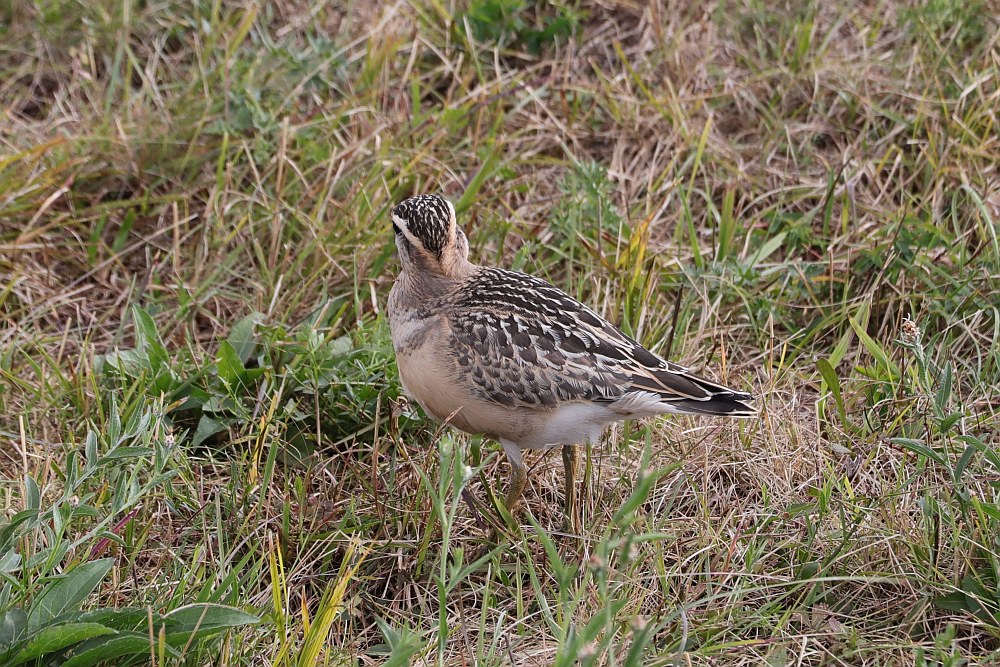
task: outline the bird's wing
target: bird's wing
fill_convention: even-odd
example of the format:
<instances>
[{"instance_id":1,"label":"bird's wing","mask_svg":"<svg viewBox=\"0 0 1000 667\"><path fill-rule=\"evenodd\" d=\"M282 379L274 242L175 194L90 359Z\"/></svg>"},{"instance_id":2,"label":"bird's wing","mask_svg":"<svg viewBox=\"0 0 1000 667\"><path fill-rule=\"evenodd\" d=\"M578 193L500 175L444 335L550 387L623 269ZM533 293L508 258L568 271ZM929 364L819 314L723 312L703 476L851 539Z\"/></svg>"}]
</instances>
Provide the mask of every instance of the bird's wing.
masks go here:
<instances>
[{"instance_id":1,"label":"bird's wing","mask_svg":"<svg viewBox=\"0 0 1000 667\"><path fill-rule=\"evenodd\" d=\"M739 405L721 412L734 413L750 407L738 402L751 397L689 373L686 369L654 355L583 304L542 279L518 272L485 268L464 283L448 315L457 362L485 399L508 406L553 407L563 402L587 400L622 406L649 402L630 400L640 395L664 404L662 412L718 412L708 408L713 399L729 397ZM702 410L686 409L691 402Z\"/></svg>"}]
</instances>

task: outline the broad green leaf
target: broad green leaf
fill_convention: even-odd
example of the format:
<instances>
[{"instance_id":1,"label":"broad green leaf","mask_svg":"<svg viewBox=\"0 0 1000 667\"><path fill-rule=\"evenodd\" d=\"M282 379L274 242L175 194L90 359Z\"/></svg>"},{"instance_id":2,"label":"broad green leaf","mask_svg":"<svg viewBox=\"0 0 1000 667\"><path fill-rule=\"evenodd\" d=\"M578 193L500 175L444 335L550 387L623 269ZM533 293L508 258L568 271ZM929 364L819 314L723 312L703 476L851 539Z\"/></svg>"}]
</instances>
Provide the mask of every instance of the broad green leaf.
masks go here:
<instances>
[{"instance_id":1,"label":"broad green leaf","mask_svg":"<svg viewBox=\"0 0 1000 667\"><path fill-rule=\"evenodd\" d=\"M817 368L821 375L827 388L829 389L834 399L840 417L845 426L849 424L841 392L840 380L830 362L825 359L818 359L816 363Z\"/></svg>"},{"instance_id":2,"label":"broad green leaf","mask_svg":"<svg viewBox=\"0 0 1000 667\"><path fill-rule=\"evenodd\" d=\"M150 641L148 633L128 632L113 635L100 637L84 642L73 650L68 660L62 663L59 667L93 667L126 656L144 656L148 659L150 652ZM167 645L166 650L168 655L175 658L181 657L180 652Z\"/></svg>"},{"instance_id":3,"label":"broad green leaf","mask_svg":"<svg viewBox=\"0 0 1000 667\"><path fill-rule=\"evenodd\" d=\"M971 612L970 606L967 597L963 591L957 591L947 595L938 597L934 599L934 604L946 610L958 612Z\"/></svg>"},{"instance_id":4,"label":"broad green leaf","mask_svg":"<svg viewBox=\"0 0 1000 667\"><path fill-rule=\"evenodd\" d=\"M942 465L947 465L947 459L943 454L929 447L921 441L916 439L897 437L888 439L892 443L898 445L913 452L926 457Z\"/></svg>"},{"instance_id":5,"label":"broad green leaf","mask_svg":"<svg viewBox=\"0 0 1000 667\"><path fill-rule=\"evenodd\" d=\"M50 547L39 548L26 562L23 567L29 571L38 568L48 568L51 563L62 562L70 547L70 543L64 540L58 540ZM50 576L49 579L55 579Z\"/></svg>"},{"instance_id":6,"label":"broad green leaf","mask_svg":"<svg viewBox=\"0 0 1000 667\"><path fill-rule=\"evenodd\" d=\"M265 319L261 313L253 313L239 321L233 326L227 338L227 342L231 345L243 365L252 357L257 345L256 327Z\"/></svg>"},{"instance_id":7,"label":"broad green leaf","mask_svg":"<svg viewBox=\"0 0 1000 667\"><path fill-rule=\"evenodd\" d=\"M31 510L38 510L40 507L40 490L35 480L29 475L24 476L24 498L25 508Z\"/></svg>"},{"instance_id":8,"label":"broad green leaf","mask_svg":"<svg viewBox=\"0 0 1000 667\"><path fill-rule=\"evenodd\" d=\"M419 634L408 628L397 630L393 628L383 619L376 616L375 620L387 642L389 656L387 660L381 663L385 667L409 667L412 663L412 658L422 649L422 643Z\"/></svg>"},{"instance_id":9,"label":"broad green leaf","mask_svg":"<svg viewBox=\"0 0 1000 667\"><path fill-rule=\"evenodd\" d=\"M939 387L935 397L935 405L938 416L944 416L947 412L947 407L950 401L952 392L952 366L950 362L946 362L939 378Z\"/></svg>"},{"instance_id":10,"label":"broad green leaf","mask_svg":"<svg viewBox=\"0 0 1000 667\"><path fill-rule=\"evenodd\" d=\"M81 622L92 622L101 624L121 632L144 629L149 625L150 613L146 608L128 607L115 609L97 609L85 612L76 612L76 618ZM155 626L163 623L162 615L152 611L152 619ZM61 618L56 618L54 622L58 622Z\"/></svg>"},{"instance_id":11,"label":"broad green leaf","mask_svg":"<svg viewBox=\"0 0 1000 667\"><path fill-rule=\"evenodd\" d=\"M177 608L163 616L169 632L185 631L189 632L197 628L200 630L210 628L228 628L259 623L261 619L254 615L233 607L210 603L196 603Z\"/></svg>"},{"instance_id":12,"label":"broad green leaf","mask_svg":"<svg viewBox=\"0 0 1000 667\"><path fill-rule=\"evenodd\" d=\"M155 453L152 448L144 447L119 447L112 450L100 459L101 464L111 461L138 458L150 456Z\"/></svg>"},{"instance_id":13,"label":"broad green leaf","mask_svg":"<svg viewBox=\"0 0 1000 667\"><path fill-rule=\"evenodd\" d=\"M95 356L95 365L94 370L97 375L103 375L107 367L119 372L134 377L139 375L147 366L145 357L136 350L119 350L108 354Z\"/></svg>"},{"instance_id":14,"label":"broad green leaf","mask_svg":"<svg viewBox=\"0 0 1000 667\"><path fill-rule=\"evenodd\" d=\"M938 433L947 434L955 424L965 416L963 413L959 412L941 416L938 422Z\"/></svg>"},{"instance_id":15,"label":"broad green leaf","mask_svg":"<svg viewBox=\"0 0 1000 667\"><path fill-rule=\"evenodd\" d=\"M763 262L782 245L787 235L786 231L776 235L762 244L751 261L750 266L755 266Z\"/></svg>"},{"instance_id":16,"label":"broad green leaf","mask_svg":"<svg viewBox=\"0 0 1000 667\"><path fill-rule=\"evenodd\" d=\"M978 451L982 452L987 462L993 467L996 472L1000 473L1000 455L996 449L988 445L981 439L971 435L964 434L956 436L956 439L967 444L975 447Z\"/></svg>"},{"instance_id":17,"label":"broad green leaf","mask_svg":"<svg viewBox=\"0 0 1000 667\"><path fill-rule=\"evenodd\" d=\"M114 633L112 629L97 623L69 623L60 625L50 626L38 631L12 659L9 665L19 665L39 657L54 653L91 638Z\"/></svg>"},{"instance_id":18,"label":"broad green leaf","mask_svg":"<svg viewBox=\"0 0 1000 667\"><path fill-rule=\"evenodd\" d=\"M11 541L21 525L33 519L37 519L40 510L36 508L23 510L14 515L9 523L0 528L0 545L9 548L11 545Z\"/></svg>"},{"instance_id":19,"label":"broad green leaf","mask_svg":"<svg viewBox=\"0 0 1000 667\"><path fill-rule=\"evenodd\" d=\"M43 626L59 615L71 609L77 609L86 597L96 589L113 564L113 559L105 558L79 565L59 578L48 583L33 605L28 618L29 629L35 629Z\"/></svg>"},{"instance_id":20,"label":"broad green leaf","mask_svg":"<svg viewBox=\"0 0 1000 667\"><path fill-rule=\"evenodd\" d=\"M328 343L329 354L332 356L339 356L349 354L353 349L353 342L349 336L341 336L333 340Z\"/></svg>"},{"instance_id":21,"label":"broad green leaf","mask_svg":"<svg viewBox=\"0 0 1000 667\"><path fill-rule=\"evenodd\" d=\"M960 482L967 467L978 449L972 444L968 445L956 464L954 470L954 479L955 483Z\"/></svg>"},{"instance_id":22,"label":"broad green leaf","mask_svg":"<svg viewBox=\"0 0 1000 667\"><path fill-rule=\"evenodd\" d=\"M192 445L197 446L209 438L216 434L227 430L227 427L222 423L213 419L206 414L202 414L195 432L192 439Z\"/></svg>"},{"instance_id":23,"label":"broad green leaf","mask_svg":"<svg viewBox=\"0 0 1000 667\"><path fill-rule=\"evenodd\" d=\"M217 359L217 365L219 377L228 385L233 386L237 385L243 381L243 377L245 372L245 368L235 348L227 341L222 341L219 347Z\"/></svg>"},{"instance_id":24,"label":"broad green leaf","mask_svg":"<svg viewBox=\"0 0 1000 667\"><path fill-rule=\"evenodd\" d=\"M112 392L107 423L105 429L105 434L110 442L115 446L123 439L121 417L118 406L116 395Z\"/></svg>"},{"instance_id":25,"label":"broad green leaf","mask_svg":"<svg viewBox=\"0 0 1000 667\"><path fill-rule=\"evenodd\" d=\"M11 573L19 570L22 558L19 553L12 549L11 549L0 555L0 572L5 573Z\"/></svg>"},{"instance_id":26,"label":"broad green leaf","mask_svg":"<svg viewBox=\"0 0 1000 667\"><path fill-rule=\"evenodd\" d=\"M27 626L27 617L25 612L19 608L14 608L7 611L0 619L0 650L4 650L13 644L16 640L20 639Z\"/></svg>"},{"instance_id":27,"label":"broad green leaf","mask_svg":"<svg viewBox=\"0 0 1000 667\"><path fill-rule=\"evenodd\" d=\"M152 318L140 307L134 306L132 310L137 339L137 348L145 353L148 360L150 369L155 370L168 361L168 354Z\"/></svg>"},{"instance_id":28,"label":"broad green leaf","mask_svg":"<svg viewBox=\"0 0 1000 667\"><path fill-rule=\"evenodd\" d=\"M97 433L92 430L87 433L85 444L85 454L86 460L85 464L88 469L94 466L99 459L98 448L98 440Z\"/></svg>"},{"instance_id":29,"label":"broad green leaf","mask_svg":"<svg viewBox=\"0 0 1000 667\"><path fill-rule=\"evenodd\" d=\"M103 518L105 515L92 505L86 504L82 504L72 509L72 515L74 518L83 517L89 517L94 518L99 517Z\"/></svg>"}]
</instances>

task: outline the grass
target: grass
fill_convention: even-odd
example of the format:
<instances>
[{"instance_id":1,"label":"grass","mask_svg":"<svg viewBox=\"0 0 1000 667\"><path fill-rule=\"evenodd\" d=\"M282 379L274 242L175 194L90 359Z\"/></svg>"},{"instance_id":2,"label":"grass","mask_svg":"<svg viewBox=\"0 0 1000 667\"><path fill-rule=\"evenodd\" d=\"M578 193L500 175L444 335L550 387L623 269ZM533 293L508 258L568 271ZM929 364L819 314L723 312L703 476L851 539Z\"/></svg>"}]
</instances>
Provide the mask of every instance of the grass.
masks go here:
<instances>
[{"instance_id":1,"label":"grass","mask_svg":"<svg viewBox=\"0 0 1000 667\"><path fill-rule=\"evenodd\" d=\"M40 623L62 611L144 637L136 656L154 664L641 664L964 665L1000 661L1000 273L999 8L995 2L767 3L749 0L713 4L410 0L375 9L370 3L37 1L0 3L0 639L8 646L22 617ZM460 494L466 489L484 508L507 474L497 445L437 428L402 401L382 309L397 266L386 214L393 202L425 190L443 192L456 203L477 259L542 275L591 305L656 351L761 396L759 421L673 419L621 425L588 451L582 495L583 535L560 534L562 485L559 456L532 456L524 529L492 545ZM49 603L62 580L80 583L57 609ZM68 643L48 652L53 664L82 651ZM220 610L210 625L184 609Z\"/></svg>"}]
</instances>

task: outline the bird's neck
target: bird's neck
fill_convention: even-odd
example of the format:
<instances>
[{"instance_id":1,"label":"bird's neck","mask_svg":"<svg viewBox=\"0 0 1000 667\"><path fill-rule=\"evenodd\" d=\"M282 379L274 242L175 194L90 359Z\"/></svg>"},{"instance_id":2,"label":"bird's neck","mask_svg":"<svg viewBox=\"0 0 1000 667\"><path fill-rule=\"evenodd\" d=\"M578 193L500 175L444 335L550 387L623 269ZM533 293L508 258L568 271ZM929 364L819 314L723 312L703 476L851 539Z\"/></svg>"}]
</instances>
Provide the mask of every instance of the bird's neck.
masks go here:
<instances>
[{"instance_id":1,"label":"bird's neck","mask_svg":"<svg viewBox=\"0 0 1000 667\"><path fill-rule=\"evenodd\" d=\"M480 267L462 259L452 264L442 263L433 267L404 266L397 279L401 288L411 291L418 300L423 299L430 300L444 295L453 291Z\"/></svg>"},{"instance_id":2,"label":"bird's neck","mask_svg":"<svg viewBox=\"0 0 1000 667\"><path fill-rule=\"evenodd\" d=\"M446 253L442 257L439 263L439 267L440 275L451 280L461 281L467 278L475 272L479 267L468 261L468 259L456 253Z\"/></svg>"}]
</instances>

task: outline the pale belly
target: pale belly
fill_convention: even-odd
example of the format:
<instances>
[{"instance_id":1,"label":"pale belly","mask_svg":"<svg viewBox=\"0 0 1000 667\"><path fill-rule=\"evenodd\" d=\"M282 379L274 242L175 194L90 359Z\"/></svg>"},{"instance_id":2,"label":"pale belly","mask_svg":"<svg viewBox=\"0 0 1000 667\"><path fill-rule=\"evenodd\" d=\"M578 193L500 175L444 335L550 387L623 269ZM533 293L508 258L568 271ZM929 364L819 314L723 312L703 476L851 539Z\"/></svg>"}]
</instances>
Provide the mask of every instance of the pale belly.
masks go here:
<instances>
[{"instance_id":1,"label":"pale belly","mask_svg":"<svg viewBox=\"0 0 1000 667\"><path fill-rule=\"evenodd\" d=\"M506 406L487 399L476 392L474 384L448 353L452 343L448 327L436 320L398 319L390 322L400 378L405 394L419 404L429 416L441 423L447 423L463 431L510 442L524 449L547 449L568 444L579 444L596 441L606 426L622 417L605 406L585 401L564 403L553 407L531 406Z\"/></svg>"},{"instance_id":2,"label":"pale belly","mask_svg":"<svg viewBox=\"0 0 1000 667\"><path fill-rule=\"evenodd\" d=\"M448 370L422 364L416 367L403 361L399 366L404 391L420 405L427 414L439 422L447 423L466 432L485 435L496 439L509 441L525 449L548 449L568 444L579 444L596 441L607 426L619 418L606 408L587 402L566 403L552 408L534 408L526 406L504 406L474 395L467 378L457 376Z\"/></svg>"}]
</instances>

